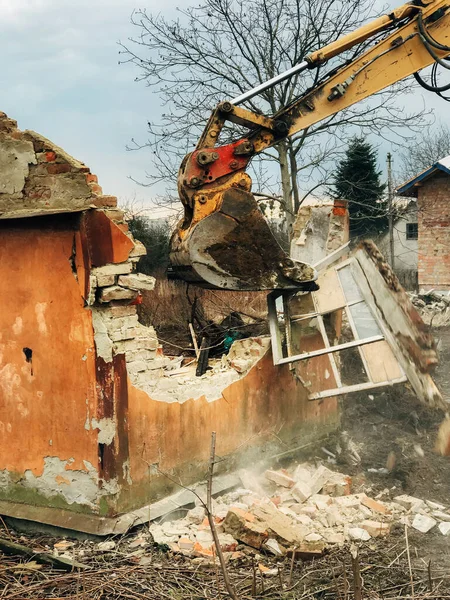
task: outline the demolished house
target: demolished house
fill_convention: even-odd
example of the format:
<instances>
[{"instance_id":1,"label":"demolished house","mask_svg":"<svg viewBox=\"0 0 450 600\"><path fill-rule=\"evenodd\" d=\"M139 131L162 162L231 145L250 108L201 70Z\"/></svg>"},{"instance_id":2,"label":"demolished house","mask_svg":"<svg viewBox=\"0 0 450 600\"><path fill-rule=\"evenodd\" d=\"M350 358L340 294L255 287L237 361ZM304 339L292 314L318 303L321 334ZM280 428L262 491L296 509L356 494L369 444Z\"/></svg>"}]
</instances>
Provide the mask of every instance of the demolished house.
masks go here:
<instances>
[{"instance_id":1,"label":"demolished house","mask_svg":"<svg viewBox=\"0 0 450 600\"><path fill-rule=\"evenodd\" d=\"M127 531L130 526L158 517L154 503L177 489L177 480L186 486L203 479L207 467L211 431L217 432L217 455L230 459L220 463L228 473L244 464L254 464L319 439L339 425L338 396L349 391L410 382L421 400L439 406L442 400L428 373L436 361L432 339L387 265L372 244L366 244L355 256L342 263L346 213L344 205L331 207L324 252L314 266L319 270L319 292L270 296L272 338L234 341L228 358L197 379L195 371L173 370L170 358L162 354L154 328L141 325L136 312L141 289L151 289L155 281L134 271L145 248L131 236L115 197L105 196L90 169L35 132L18 130L15 122L0 112L0 306L0 514L97 534ZM355 367L345 372L350 354ZM231 479L217 485L233 486ZM239 370L231 365L239 358Z\"/></svg>"}]
</instances>

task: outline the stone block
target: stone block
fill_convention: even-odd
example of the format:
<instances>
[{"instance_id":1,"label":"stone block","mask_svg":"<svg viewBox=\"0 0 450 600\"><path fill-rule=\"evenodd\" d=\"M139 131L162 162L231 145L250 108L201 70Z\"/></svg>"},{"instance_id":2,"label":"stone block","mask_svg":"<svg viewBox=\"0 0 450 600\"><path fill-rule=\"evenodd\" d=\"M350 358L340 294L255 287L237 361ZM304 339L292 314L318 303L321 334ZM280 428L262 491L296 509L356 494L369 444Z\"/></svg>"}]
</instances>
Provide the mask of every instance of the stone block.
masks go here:
<instances>
[{"instance_id":1,"label":"stone block","mask_svg":"<svg viewBox=\"0 0 450 600\"><path fill-rule=\"evenodd\" d=\"M425 508L425 502L418 498L407 495L402 495L394 498L395 502L401 505L408 510L414 510L414 512L419 508Z\"/></svg>"},{"instance_id":2,"label":"stone block","mask_svg":"<svg viewBox=\"0 0 450 600\"><path fill-rule=\"evenodd\" d=\"M268 504L262 504L252 507L252 513L269 533L273 537L279 541L283 545L289 546L293 544L301 542L308 531L299 524L293 522L292 519L283 514L275 507Z\"/></svg>"},{"instance_id":3,"label":"stone block","mask_svg":"<svg viewBox=\"0 0 450 600\"><path fill-rule=\"evenodd\" d=\"M332 472L332 474L329 479L324 485L322 489L323 493L328 494L334 497L338 497L343 496L350 495L351 491L352 483L352 479L350 476L340 473L336 473Z\"/></svg>"},{"instance_id":4,"label":"stone block","mask_svg":"<svg viewBox=\"0 0 450 600\"><path fill-rule=\"evenodd\" d=\"M124 317L136 315L136 306L118 305L111 305L107 310L106 315L112 318Z\"/></svg>"},{"instance_id":5,"label":"stone block","mask_svg":"<svg viewBox=\"0 0 450 600\"><path fill-rule=\"evenodd\" d=\"M429 516L420 514L416 514L413 520L412 525L413 528L422 533L426 533L433 529L437 523L437 521Z\"/></svg>"},{"instance_id":6,"label":"stone block","mask_svg":"<svg viewBox=\"0 0 450 600\"><path fill-rule=\"evenodd\" d=\"M280 545L275 539L269 539L263 544L262 548L270 553L275 556L279 557L284 556L286 550L282 547Z\"/></svg>"},{"instance_id":7,"label":"stone block","mask_svg":"<svg viewBox=\"0 0 450 600\"><path fill-rule=\"evenodd\" d=\"M326 467L322 465L314 472L308 484L311 490L311 494L318 494L322 490L324 486L333 476L333 472Z\"/></svg>"},{"instance_id":8,"label":"stone block","mask_svg":"<svg viewBox=\"0 0 450 600\"><path fill-rule=\"evenodd\" d=\"M432 516L440 521L450 522L450 514L443 511L437 510L435 511L433 511Z\"/></svg>"},{"instance_id":9,"label":"stone block","mask_svg":"<svg viewBox=\"0 0 450 600\"><path fill-rule=\"evenodd\" d=\"M115 342L120 342L124 341L126 342L130 342L134 339L137 332L137 328L131 328L125 328L113 330L110 330L109 334L112 341ZM129 344L125 349L126 352L129 352Z\"/></svg>"},{"instance_id":10,"label":"stone block","mask_svg":"<svg viewBox=\"0 0 450 600\"><path fill-rule=\"evenodd\" d=\"M92 269L92 273L98 277L100 275L120 275L127 274L131 273L132 268L132 264L129 262L123 262L125 263L109 264L105 265L101 267L97 267Z\"/></svg>"},{"instance_id":11,"label":"stone block","mask_svg":"<svg viewBox=\"0 0 450 600\"><path fill-rule=\"evenodd\" d=\"M133 344L130 344L127 352L127 356L129 356L131 360L139 360L148 361L156 359L156 352L153 350L142 349L140 350L133 350Z\"/></svg>"},{"instance_id":12,"label":"stone block","mask_svg":"<svg viewBox=\"0 0 450 600\"><path fill-rule=\"evenodd\" d=\"M133 290L123 288L119 286L112 286L110 287L102 288L100 292L100 302L105 303L115 300L134 300L137 294L137 292Z\"/></svg>"},{"instance_id":13,"label":"stone block","mask_svg":"<svg viewBox=\"0 0 450 600\"><path fill-rule=\"evenodd\" d=\"M372 538L371 537L367 530L364 529L359 527L355 527L353 528L349 528L348 531L349 539L353 541L368 541Z\"/></svg>"},{"instance_id":14,"label":"stone block","mask_svg":"<svg viewBox=\"0 0 450 600\"><path fill-rule=\"evenodd\" d=\"M294 486L291 491L292 495L299 503L303 503L311 497L312 493L311 489L306 483L299 481Z\"/></svg>"},{"instance_id":15,"label":"stone block","mask_svg":"<svg viewBox=\"0 0 450 600\"><path fill-rule=\"evenodd\" d=\"M133 240L135 247L131 251L129 256L131 257L129 258L138 258L147 254L147 251L143 243L138 240Z\"/></svg>"},{"instance_id":16,"label":"stone block","mask_svg":"<svg viewBox=\"0 0 450 600\"><path fill-rule=\"evenodd\" d=\"M132 314L134 315L113 318L108 324L109 331L114 331L120 329L137 328L139 323L137 314ZM139 333L137 330L136 335Z\"/></svg>"},{"instance_id":17,"label":"stone block","mask_svg":"<svg viewBox=\"0 0 450 600\"><path fill-rule=\"evenodd\" d=\"M335 499L335 503L339 506L347 508L358 508L361 504L363 499L367 497L363 492L359 494L355 494L346 496L339 497Z\"/></svg>"},{"instance_id":18,"label":"stone block","mask_svg":"<svg viewBox=\"0 0 450 600\"><path fill-rule=\"evenodd\" d=\"M97 281L97 286L100 287L104 287L111 286L115 284L115 274L105 275L98 274L96 277Z\"/></svg>"},{"instance_id":19,"label":"stone block","mask_svg":"<svg viewBox=\"0 0 450 600\"><path fill-rule=\"evenodd\" d=\"M278 471L267 470L265 473L265 477L277 485L288 488L293 488L295 482L289 475L282 472Z\"/></svg>"},{"instance_id":20,"label":"stone block","mask_svg":"<svg viewBox=\"0 0 450 600\"><path fill-rule=\"evenodd\" d=\"M440 532L444 535L446 536L450 534L450 523L446 522L442 522L444 523L440 523L438 527Z\"/></svg>"},{"instance_id":21,"label":"stone block","mask_svg":"<svg viewBox=\"0 0 450 600\"><path fill-rule=\"evenodd\" d=\"M138 290L143 290L150 291L154 289L156 281L155 278L141 273L132 273L128 275L123 275L119 276L118 283L121 286Z\"/></svg>"},{"instance_id":22,"label":"stone block","mask_svg":"<svg viewBox=\"0 0 450 600\"><path fill-rule=\"evenodd\" d=\"M312 475L311 471L305 467L301 465L299 465L295 470L293 476L294 480L298 482L306 482L306 483L311 479L311 475Z\"/></svg>"}]
</instances>

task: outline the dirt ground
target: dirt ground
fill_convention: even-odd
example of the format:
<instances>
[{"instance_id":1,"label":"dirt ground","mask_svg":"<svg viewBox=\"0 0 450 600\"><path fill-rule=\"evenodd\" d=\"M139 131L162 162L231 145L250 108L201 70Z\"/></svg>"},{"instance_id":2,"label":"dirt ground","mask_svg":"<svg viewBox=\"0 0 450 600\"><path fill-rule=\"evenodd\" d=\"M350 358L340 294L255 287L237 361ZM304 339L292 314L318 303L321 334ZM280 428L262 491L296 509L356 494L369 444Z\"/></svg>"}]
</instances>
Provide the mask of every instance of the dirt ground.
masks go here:
<instances>
[{"instance_id":1,"label":"dirt ground","mask_svg":"<svg viewBox=\"0 0 450 600\"><path fill-rule=\"evenodd\" d=\"M69 572L37 563L35 559L0 553L0 600L54 598L110 600L121 598L142 599L196 600L228 598L220 569L201 560L182 557L152 543L147 536L141 546L135 543L146 533L144 527L114 539L114 550L103 552L98 551L98 540L77 541L75 558L88 568ZM336 469L353 475L354 491L363 490L373 497L386 489L392 498L404 493L449 505L450 459L435 455L434 446L437 430L444 415L439 411L432 412L422 407L408 390L397 387L377 394L365 393L343 399L342 431L323 442L323 448L337 456ZM423 535L409 528L409 560L404 527L394 526L390 536L383 540L372 540L361 547L358 562L363 583L362 598L390 600L399 599L450 599L450 537L443 536L437 529ZM354 567L349 547L333 550L324 557L308 562L247 554L244 546L243 556L227 565L238 599L346 600L359 597L354 591ZM0 537L31 547L36 552L51 552L59 539L45 535L20 534L0 520ZM450 400L450 328L435 332L441 346L439 366L435 378L444 395ZM345 449L338 455L337 450L344 447L343 439L350 440L362 460L354 465ZM327 455L320 446L309 459L326 460ZM263 576L258 567L260 563L272 570L271 577Z\"/></svg>"},{"instance_id":2,"label":"dirt ground","mask_svg":"<svg viewBox=\"0 0 450 600\"><path fill-rule=\"evenodd\" d=\"M344 400L342 430L348 432L350 439L355 443L361 459L360 465L355 466L345 460L346 454L338 463L339 468L353 475L355 484L373 495L389 488L391 498L403 493L423 499L448 504L450 496L450 458L437 455L434 450L437 431L445 415L440 410L432 411L419 403L416 398L407 388L396 387L383 392L349 396ZM450 540L438 531L432 531L425 535L410 530L410 542L414 548L414 554L419 562L432 562L450 570ZM440 348L439 357L440 361L434 377L444 397L450 402L450 328L441 328L433 332ZM328 446L333 450L332 445L340 442L339 437L330 439ZM368 471L382 469L391 466L389 473Z\"/></svg>"}]
</instances>

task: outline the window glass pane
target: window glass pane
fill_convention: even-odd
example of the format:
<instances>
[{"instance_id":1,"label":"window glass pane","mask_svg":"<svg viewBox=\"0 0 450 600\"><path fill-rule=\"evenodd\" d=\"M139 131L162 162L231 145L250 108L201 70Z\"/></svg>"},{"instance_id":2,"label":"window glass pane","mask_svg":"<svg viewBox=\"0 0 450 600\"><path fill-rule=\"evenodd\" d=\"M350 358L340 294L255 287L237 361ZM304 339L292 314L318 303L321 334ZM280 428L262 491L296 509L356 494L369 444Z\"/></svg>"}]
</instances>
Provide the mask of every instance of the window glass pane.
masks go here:
<instances>
[{"instance_id":1,"label":"window glass pane","mask_svg":"<svg viewBox=\"0 0 450 600\"><path fill-rule=\"evenodd\" d=\"M360 290L353 276L350 266L347 266L337 271L341 284L344 290L345 297L347 302L352 302L356 301L363 300Z\"/></svg>"},{"instance_id":2,"label":"window glass pane","mask_svg":"<svg viewBox=\"0 0 450 600\"><path fill-rule=\"evenodd\" d=\"M414 240L418 239L418 223L407 223L406 226L406 239L410 240Z\"/></svg>"},{"instance_id":3,"label":"window glass pane","mask_svg":"<svg viewBox=\"0 0 450 600\"><path fill-rule=\"evenodd\" d=\"M327 314L322 316L325 329L330 346L334 346L343 344L354 341L354 336L345 309Z\"/></svg>"},{"instance_id":4,"label":"window glass pane","mask_svg":"<svg viewBox=\"0 0 450 600\"><path fill-rule=\"evenodd\" d=\"M379 335L383 335L368 306L364 301L360 303L356 304L349 307L350 313L354 321L357 333L359 338L362 339L368 338Z\"/></svg>"}]
</instances>

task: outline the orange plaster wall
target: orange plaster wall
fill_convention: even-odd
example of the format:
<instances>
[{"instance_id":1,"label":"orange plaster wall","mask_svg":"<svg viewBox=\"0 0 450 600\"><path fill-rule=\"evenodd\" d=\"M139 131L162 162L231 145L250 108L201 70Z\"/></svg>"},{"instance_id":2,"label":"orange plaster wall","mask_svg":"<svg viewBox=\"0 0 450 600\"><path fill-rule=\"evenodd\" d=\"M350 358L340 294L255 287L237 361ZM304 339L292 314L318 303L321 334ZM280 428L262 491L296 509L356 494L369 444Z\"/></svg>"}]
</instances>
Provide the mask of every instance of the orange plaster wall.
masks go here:
<instances>
[{"instance_id":1,"label":"orange plaster wall","mask_svg":"<svg viewBox=\"0 0 450 600\"><path fill-rule=\"evenodd\" d=\"M75 459L67 468L86 470L83 460L87 460L97 468L97 431L85 430L86 419L97 416L94 343L90 311L84 309L80 289L71 268L70 258L72 253L74 232L70 225L54 228L40 218L29 221L11 222L3 221L0 225L0 467L19 474L30 468L36 476L42 474L45 457L55 456L63 460ZM26 363L23 347L32 349L32 364Z\"/></svg>"},{"instance_id":2,"label":"orange plaster wall","mask_svg":"<svg viewBox=\"0 0 450 600\"><path fill-rule=\"evenodd\" d=\"M129 384L129 441L131 476L133 484L148 479L150 465L157 464L159 469L166 472L192 462L203 462L208 460L211 431L217 431L217 455L223 456L249 446L259 447L277 438L294 440L300 444L307 431L310 439L315 427L325 426L329 427L338 422L338 404L335 398L320 402L308 402L306 389L296 380L287 367L274 367L270 351L244 378L230 385L223 393L223 397L208 403L204 397L196 400L188 400L182 404L161 402L151 399L148 395ZM259 458L264 459L263 450Z\"/></svg>"}]
</instances>

